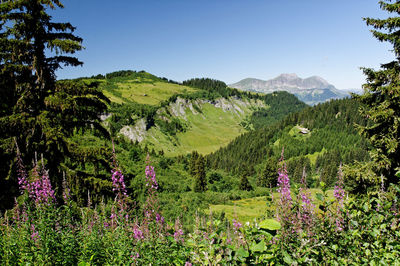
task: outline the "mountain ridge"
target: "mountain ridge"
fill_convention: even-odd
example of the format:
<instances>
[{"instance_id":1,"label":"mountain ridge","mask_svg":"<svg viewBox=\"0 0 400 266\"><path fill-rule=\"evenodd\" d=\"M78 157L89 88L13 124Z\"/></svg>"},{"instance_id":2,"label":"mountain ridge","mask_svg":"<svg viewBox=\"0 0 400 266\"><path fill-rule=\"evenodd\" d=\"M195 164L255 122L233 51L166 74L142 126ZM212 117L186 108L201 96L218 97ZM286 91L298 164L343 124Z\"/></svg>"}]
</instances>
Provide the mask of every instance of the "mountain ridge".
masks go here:
<instances>
[{"instance_id":1,"label":"mountain ridge","mask_svg":"<svg viewBox=\"0 0 400 266\"><path fill-rule=\"evenodd\" d=\"M295 95L302 101L309 105L313 105L327 101L331 99L338 99L348 97L349 93L338 90L334 85L328 83L325 79L316 75L302 79L294 73L284 73L272 79L265 80L254 78L247 78L243 79L238 82L229 85L230 87L248 91L252 91L266 93L271 93L275 91L286 91Z\"/></svg>"}]
</instances>

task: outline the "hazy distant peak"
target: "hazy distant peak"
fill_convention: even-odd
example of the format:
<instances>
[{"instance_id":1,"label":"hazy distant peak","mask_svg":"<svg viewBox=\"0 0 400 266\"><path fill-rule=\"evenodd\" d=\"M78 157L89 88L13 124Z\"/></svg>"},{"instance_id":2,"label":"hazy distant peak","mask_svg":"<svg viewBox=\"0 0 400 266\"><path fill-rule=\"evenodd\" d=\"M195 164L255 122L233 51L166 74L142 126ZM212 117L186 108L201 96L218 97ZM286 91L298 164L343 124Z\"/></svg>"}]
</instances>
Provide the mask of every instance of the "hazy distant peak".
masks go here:
<instances>
[{"instance_id":1,"label":"hazy distant peak","mask_svg":"<svg viewBox=\"0 0 400 266\"><path fill-rule=\"evenodd\" d=\"M334 99L346 97L350 94L337 90L334 86L330 84L324 79L318 76L313 76L303 79L299 77L294 73L285 73L269 80L264 80L248 78L230 85L231 87L246 90L268 93L275 91L286 91L296 95L301 100L310 105L326 101L330 99Z\"/></svg>"},{"instance_id":2,"label":"hazy distant peak","mask_svg":"<svg viewBox=\"0 0 400 266\"><path fill-rule=\"evenodd\" d=\"M292 73L284 73L282 74L281 74L277 77L275 79L297 79L300 78L296 75L298 74Z\"/></svg>"},{"instance_id":3,"label":"hazy distant peak","mask_svg":"<svg viewBox=\"0 0 400 266\"><path fill-rule=\"evenodd\" d=\"M322 86L329 86L330 84L324 79L318 76L313 76L309 77L303 80L305 82L307 82L317 84L317 87Z\"/></svg>"}]
</instances>

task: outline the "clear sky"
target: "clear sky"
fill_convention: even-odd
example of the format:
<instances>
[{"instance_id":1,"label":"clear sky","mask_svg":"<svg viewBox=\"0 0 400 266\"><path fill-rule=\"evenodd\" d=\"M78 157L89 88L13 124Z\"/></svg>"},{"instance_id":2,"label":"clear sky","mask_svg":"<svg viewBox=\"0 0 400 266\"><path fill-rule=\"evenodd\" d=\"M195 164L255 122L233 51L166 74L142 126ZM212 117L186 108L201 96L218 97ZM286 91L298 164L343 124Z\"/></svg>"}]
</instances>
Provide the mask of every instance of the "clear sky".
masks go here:
<instances>
[{"instance_id":1,"label":"clear sky","mask_svg":"<svg viewBox=\"0 0 400 266\"><path fill-rule=\"evenodd\" d=\"M117 0L113 1L95 0L68 0L63 2L65 8L50 12L56 22L68 22L77 27L76 34L84 39L85 50L76 54L80 60L84 62L84 66L75 68L67 67L57 72L58 78L71 78L107 73L119 70L145 70L155 75L179 81L196 77L208 77L224 81L229 84L248 77L263 79L271 79L282 73L295 73L303 78L315 75L321 76L339 89L359 88L366 81L359 67L371 67L376 68L394 58L389 45L378 41L371 34L362 17L384 18L388 15L380 10L377 0L250 0Z\"/></svg>"}]
</instances>

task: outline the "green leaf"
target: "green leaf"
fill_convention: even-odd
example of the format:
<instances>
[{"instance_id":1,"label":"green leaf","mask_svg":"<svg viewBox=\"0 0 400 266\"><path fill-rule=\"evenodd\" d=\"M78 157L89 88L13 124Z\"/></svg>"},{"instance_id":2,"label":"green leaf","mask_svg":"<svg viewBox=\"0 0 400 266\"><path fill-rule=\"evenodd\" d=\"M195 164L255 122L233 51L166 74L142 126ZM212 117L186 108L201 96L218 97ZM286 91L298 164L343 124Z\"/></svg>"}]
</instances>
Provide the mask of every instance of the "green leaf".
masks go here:
<instances>
[{"instance_id":1,"label":"green leaf","mask_svg":"<svg viewBox=\"0 0 400 266\"><path fill-rule=\"evenodd\" d=\"M239 257L243 257L245 258L249 256L249 252L245 249L242 247L241 247L236 251L238 252L236 252Z\"/></svg>"},{"instance_id":2,"label":"green leaf","mask_svg":"<svg viewBox=\"0 0 400 266\"><path fill-rule=\"evenodd\" d=\"M285 251L283 251L284 258L283 258L285 263L289 264L290 265L294 264L294 262L290 255Z\"/></svg>"},{"instance_id":3,"label":"green leaf","mask_svg":"<svg viewBox=\"0 0 400 266\"><path fill-rule=\"evenodd\" d=\"M254 252L262 252L266 250L266 248L264 240L262 240L262 241L257 244L258 243L253 242L250 248L251 251Z\"/></svg>"},{"instance_id":4,"label":"green leaf","mask_svg":"<svg viewBox=\"0 0 400 266\"><path fill-rule=\"evenodd\" d=\"M279 230L281 228L281 224L277 221L273 219L266 219L259 223L260 228L268 230Z\"/></svg>"},{"instance_id":5,"label":"green leaf","mask_svg":"<svg viewBox=\"0 0 400 266\"><path fill-rule=\"evenodd\" d=\"M316 193L316 197L319 201L323 201L324 199L324 198L323 194L319 193Z\"/></svg>"}]
</instances>

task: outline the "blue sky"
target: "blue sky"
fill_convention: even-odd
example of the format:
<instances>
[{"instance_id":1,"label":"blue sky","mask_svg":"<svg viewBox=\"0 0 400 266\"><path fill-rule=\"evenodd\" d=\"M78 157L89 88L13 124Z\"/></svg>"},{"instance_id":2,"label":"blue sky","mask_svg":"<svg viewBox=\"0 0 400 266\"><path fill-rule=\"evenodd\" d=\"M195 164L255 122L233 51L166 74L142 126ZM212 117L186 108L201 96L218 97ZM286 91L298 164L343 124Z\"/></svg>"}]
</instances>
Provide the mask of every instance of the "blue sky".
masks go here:
<instances>
[{"instance_id":1,"label":"blue sky","mask_svg":"<svg viewBox=\"0 0 400 266\"><path fill-rule=\"evenodd\" d=\"M127 69L144 70L156 75L179 81L195 77L208 77L224 81L229 84L248 77L263 79L270 79L282 73L295 73L303 78L315 75L321 76L339 89L359 88L366 81L359 67L371 67L376 68L394 58L389 45L378 41L372 36L362 17L384 18L388 15L379 9L378 0L337 0L333 1L311 0L262 0L121 0L115 1L93 0L69 0L64 2L65 8L51 11L54 21L61 22L68 21L77 28L76 34L83 38L86 49L76 54L80 60L84 61L84 66L75 68L67 67L57 72L58 78L72 78Z\"/></svg>"}]
</instances>

